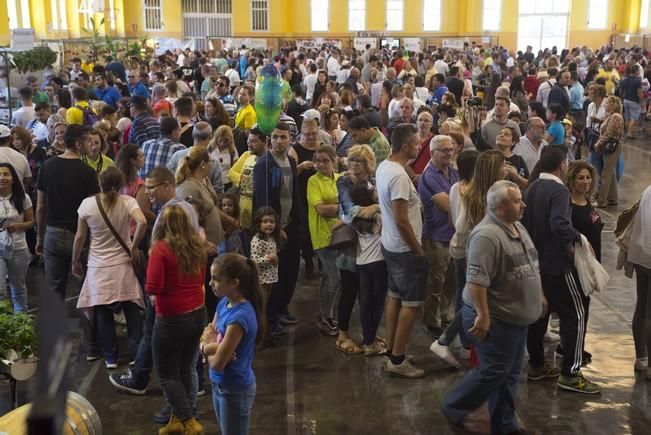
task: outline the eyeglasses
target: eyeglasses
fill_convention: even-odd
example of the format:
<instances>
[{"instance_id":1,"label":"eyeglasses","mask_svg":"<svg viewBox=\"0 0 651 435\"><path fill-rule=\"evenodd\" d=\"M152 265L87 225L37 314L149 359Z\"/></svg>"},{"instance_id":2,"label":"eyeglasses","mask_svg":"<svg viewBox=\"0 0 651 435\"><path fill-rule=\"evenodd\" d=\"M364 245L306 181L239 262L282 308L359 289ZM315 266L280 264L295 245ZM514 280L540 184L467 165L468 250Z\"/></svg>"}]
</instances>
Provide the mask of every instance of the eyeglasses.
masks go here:
<instances>
[{"instance_id":1,"label":"eyeglasses","mask_svg":"<svg viewBox=\"0 0 651 435\"><path fill-rule=\"evenodd\" d=\"M167 183L164 182L162 183L160 183L153 186L146 186L145 184L144 188L145 192L152 192L159 187Z\"/></svg>"}]
</instances>

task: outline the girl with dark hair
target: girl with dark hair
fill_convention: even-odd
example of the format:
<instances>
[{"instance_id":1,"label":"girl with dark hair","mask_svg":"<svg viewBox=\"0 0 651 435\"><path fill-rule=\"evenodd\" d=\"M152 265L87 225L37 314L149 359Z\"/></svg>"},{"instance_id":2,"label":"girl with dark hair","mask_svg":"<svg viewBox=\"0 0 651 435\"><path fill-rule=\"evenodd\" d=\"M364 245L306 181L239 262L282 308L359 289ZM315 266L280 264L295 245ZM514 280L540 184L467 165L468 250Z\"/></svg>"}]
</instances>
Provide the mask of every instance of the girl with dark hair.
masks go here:
<instances>
[{"instance_id":1,"label":"girl with dark hair","mask_svg":"<svg viewBox=\"0 0 651 435\"><path fill-rule=\"evenodd\" d=\"M205 328L200 344L201 352L207 356L210 367L210 377L212 384L214 410L223 435L243 435L248 434L250 414L256 393L256 379L252 368L256 343L260 343L264 334L264 316L263 299L256 265L253 260L237 254L227 254L215 260L210 270L211 276L211 286L216 295L221 298L212 323Z\"/></svg>"},{"instance_id":2,"label":"girl with dark hair","mask_svg":"<svg viewBox=\"0 0 651 435\"><path fill-rule=\"evenodd\" d=\"M25 231L34 227L34 215L31 198L24 192L23 186L15 170L11 164L2 162L0 166L0 274L0 291L3 296L6 292L6 278L8 275L14 312L27 311L27 301L26 278L30 257L25 235Z\"/></svg>"},{"instance_id":3,"label":"girl with dark hair","mask_svg":"<svg viewBox=\"0 0 651 435\"><path fill-rule=\"evenodd\" d=\"M130 361L135 359L142 334L142 321L139 309L144 309L141 288L131 263L146 229L146 220L136 201L131 197L119 193L124 183L124 176L116 167L110 166L100 176L101 193L85 199L79 207L77 230L73 245L72 260L72 274L81 279L83 272L80 256L90 231L90 249L88 257L87 270L77 305L94 324L107 369L115 369L118 365L118 349L115 329L114 314L122 310L126 316ZM132 242L129 232L129 219L136 220L136 228Z\"/></svg>"},{"instance_id":4,"label":"girl with dark hair","mask_svg":"<svg viewBox=\"0 0 651 435\"><path fill-rule=\"evenodd\" d=\"M273 284L278 283L278 247L280 240L280 232L279 217L273 208L269 207L262 207L257 210L254 218L253 227L254 235L251 240L250 253L250 257L257 266L259 271L260 283L263 292L265 309Z\"/></svg>"},{"instance_id":5,"label":"girl with dark hair","mask_svg":"<svg viewBox=\"0 0 651 435\"><path fill-rule=\"evenodd\" d=\"M153 223L156 217L151 208L151 202L145 193L144 184L144 180L137 174L144 166L145 160L144 153L138 145L134 144L127 144L122 147L118 153L115 164L120 171L124 174L125 180L125 185L121 188L120 193L135 198L148 223ZM132 220L130 233L132 237L135 232L135 224Z\"/></svg>"}]
</instances>

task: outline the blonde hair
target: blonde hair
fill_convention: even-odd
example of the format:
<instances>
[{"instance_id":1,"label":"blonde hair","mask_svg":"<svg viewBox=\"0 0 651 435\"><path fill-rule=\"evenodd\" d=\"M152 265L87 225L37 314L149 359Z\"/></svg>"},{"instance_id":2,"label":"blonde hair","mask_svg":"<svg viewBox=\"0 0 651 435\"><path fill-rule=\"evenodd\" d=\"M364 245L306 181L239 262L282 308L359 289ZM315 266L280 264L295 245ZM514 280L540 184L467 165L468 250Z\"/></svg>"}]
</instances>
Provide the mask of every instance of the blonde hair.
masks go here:
<instances>
[{"instance_id":1,"label":"blonde hair","mask_svg":"<svg viewBox=\"0 0 651 435\"><path fill-rule=\"evenodd\" d=\"M175 178L177 186L181 184L185 181L190 178L192 174L201 164L210 160L208 149L202 146L192 146L189 150L185 157L181 161L176 171Z\"/></svg>"},{"instance_id":2,"label":"blonde hair","mask_svg":"<svg viewBox=\"0 0 651 435\"><path fill-rule=\"evenodd\" d=\"M156 231L152 238L154 242L161 240L165 241L176 255L178 265L181 272L187 276L195 276L201 273L201 268L206 264L207 258L203 248L203 244L194 228L188 215L184 209L178 205L170 205L162 209L160 215L160 219L156 227Z\"/></svg>"},{"instance_id":3,"label":"blonde hair","mask_svg":"<svg viewBox=\"0 0 651 435\"><path fill-rule=\"evenodd\" d=\"M596 169L592 165L585 161L581 160L575 160L577 161L570 162L569 165L566 177L566 185L569 191L574 192L576 180L580 171L584 170L584 169L589 171L592 180L591 185L589 190L586 194L586 198L590 198L595 191L598 185L597 173Z\"/></svg>"},{"instance_id":4,"label":"blonde hair","mask_svg":"<svg viewBox=\"0 0 651 435\"><path fill-rule=\"evenodd\" d=\"M222 138L228 139L229 143L228 148L229 152L234 153L236 152L233 133L231 127L227 125L221 125L216 129L210 142L208 145L208 151L211 152L218 149L218 140Z\"/></svg>"},{"instance_id":5,"label":"blonde hair","mask_svg":"<svg viewBox=\"0 0 651 435\"><path fill-rule=\"evenodd\" d=\"M620 98L616 96L608 96L606 99L610 102L613 108L612 114L613 113L617 113L621 115L623 110L622 107L622 103Z\"/></svg>"},{"instance_id":6,"label":"blonde hair","mask_svg":"<svg viewBox=\"0 0 651 435\"><path fill-rule=\"evenodd\" d=\"M371 147L365 144L355 145L350 148L348 152L348 159L355 158L359 159L363 159L366 163L367 170L370 174L374 174L376 169L376 160L375 155Z\"/></svg>"}]
</instances>

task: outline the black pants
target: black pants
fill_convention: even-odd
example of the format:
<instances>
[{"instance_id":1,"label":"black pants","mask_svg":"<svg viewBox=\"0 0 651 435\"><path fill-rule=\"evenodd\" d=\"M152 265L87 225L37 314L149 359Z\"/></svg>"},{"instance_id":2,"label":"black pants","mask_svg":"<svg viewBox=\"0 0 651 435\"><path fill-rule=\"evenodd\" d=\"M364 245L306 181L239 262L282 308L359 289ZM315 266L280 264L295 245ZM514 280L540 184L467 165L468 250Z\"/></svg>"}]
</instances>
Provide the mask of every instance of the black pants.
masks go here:
<instances>
[{"instance_id":1,"label":"black pants","mask_svg":"<svg viewBox=\"0 0 651 435\"><path fill-rule=\"evenodd\" d=\"M341 292L338 307L338 317L339 329L345 332L349 330L350 319L359 290L359 276L357 272L352 272L344 269L340 269L341 279Z\"/></svg>"},{"instance_id":2,"label":"black pants","mask_svg":"<svg viewBox=\"0 0 651 435\"><path fill-rule=\"evenodd\" d=\"M190 396L192 392L192 371L196 370L194 359L205 324L206 319L204 306L196 310L172 317L166 317L156 316L152 339L152 348L155 366L166 398L172 409L173 414L181 420L185 420L192 417L192 406Z\"/></svg>"},{"instance_id":3,"label":"black pants","mask_svg":"<svg viewBox=\"0 0 651 435\"><path fill-rule=\"evenodd\" d=\"M553 311L558 314L560 322L560 335L564 353L560 373L564 376L576 376L580 369L588 318L590 298L583 293L575 268L572 266L572 271L559 276L544 274L540 274L544 293L549 303L549 311L544 318L529 326L527 344L529 355L529 363L536 368L544 365L544 348L543 344L549 318L549 312Z\"/></svg>"},{"instance_id":4,"label":"black pants","mask_svg":"<svg viewBox=\"0 0 651 435\"><path fill-rule=\"evenodd\" d=\"M279 252L279 281L272 288L267 307L268 323L271 325L278 323L278 315L288 314L288 306L292 299L295 289L298 275L300 260L301 234L299 225L290 224L284 229L287 235L287 239Z\"/></svg>"},{"instance_id":5,"label":"black pants","mask_svg":"<svg viewBox=\"0 0 651 435\"><path fill-rule=\"evenodd\" d=\"M388 286L387 270L385 261L379 261L368 264L357 266L359 278L360 321L362 328L364 345L371 345L375 340L378 327L382 318Z\"/></svg>"},{"instance_id":6,"label":"black pants","mask_svg":"<svg viewBox=\"0 0 651 435\"><path fill-rule=\"evenodd\" d=\"M210 269L214 259L217 257L215 256L209 256L207 262L206 273L204 279L205 299L205 303L208 320L211 322L215 314L217 303L218 305L219 300L215 294L210 286L211 277L210 273Z\"/></svg>"}]
</instances>

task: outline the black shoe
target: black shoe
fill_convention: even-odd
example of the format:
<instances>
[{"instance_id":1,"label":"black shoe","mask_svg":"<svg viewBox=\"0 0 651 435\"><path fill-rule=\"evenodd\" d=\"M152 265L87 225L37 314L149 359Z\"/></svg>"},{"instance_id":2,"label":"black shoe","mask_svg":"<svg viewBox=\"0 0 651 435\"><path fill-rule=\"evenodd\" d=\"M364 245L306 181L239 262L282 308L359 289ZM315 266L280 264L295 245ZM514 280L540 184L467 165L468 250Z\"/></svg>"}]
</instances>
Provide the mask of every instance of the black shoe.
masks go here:
<instances>
[{"instance_id":1,"label":"black shoe","mask_svg":"<svg viewBox=\"0 0 651 435\"><path fill-rule=\"evenodd\" d=\"M132 394L137 395L142 395L146 394L146 386L141 386L136 383L130 371L129 373L121 374L116 373L109 375L109 380L114 387L121 391Z\"/></svg>"},{"instance_id":2,"label":"black shoe","mask_svg":"<svg viewBox=\"0 0 651 435\"><path fill-rule=\"evenodd\" d=\"M592 363L592 354L586 351L583 351L582 358L581 366L584 367ZM559 356L563 356L564 354L564 350L560 343L558 344L555 351Z\"/></svg>"},{"instance_id":3,"label":"black shoe","mask_svg":"<svg viewBox=\"0 0 651 435\"><path fill-rule=\"evenodd\" d=\"M443 334L444 330L443 328L439 327L430 326L426 326L426 329L428 333L432 338L436 340L437 339Z\"/></svg>"},{"instance_id":4,"label":"black shoe","mask_svg":"<svg viewBox=\"0 0 651 435\"><path fill-rule=\"evenodd\" d=\"M278 317L279 319L281 324L288 325L293 325L298 323L298 321L295 317L288 313L286 314L279 314Z\"/></svg>"},{"instance_id":5,"label":"black shoe","mask_svg":"<svg viewBox=\"0 0 651 435\"><path fill-rule=\"evenodd\" d=\"M163 425L167 424L169 422L172 411L170 406L169 405L165 405L162 409L156 412L153 416L153 421L158 424Z\"/></svg>"}]
</instances>

